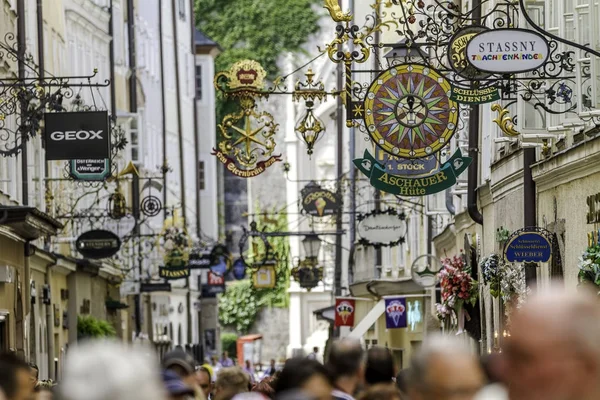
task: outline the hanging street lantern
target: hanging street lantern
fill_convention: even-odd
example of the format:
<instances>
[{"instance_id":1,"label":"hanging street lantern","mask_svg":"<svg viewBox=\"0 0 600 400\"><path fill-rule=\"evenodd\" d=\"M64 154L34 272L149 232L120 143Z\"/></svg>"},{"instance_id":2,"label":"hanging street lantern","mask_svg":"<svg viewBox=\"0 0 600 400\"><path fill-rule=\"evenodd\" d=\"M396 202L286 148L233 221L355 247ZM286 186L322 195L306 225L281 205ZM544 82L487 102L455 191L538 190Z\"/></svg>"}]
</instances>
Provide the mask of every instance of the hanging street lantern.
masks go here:
<instances>
[{"instance_id":1,"label":"hanging street lantern","mask_svg":"<svg viewBox=\"0 0 600 400\"><path fill-rule=\"evenodd\" d=\"M310 67L306 74L306 81L302 82L298 81L295 86L295 89L292 95L294 101L304 100L307 108L306 113L298 122L295 127L295 130L299 136L307 144L307 153L310 157L313 153L313 149L316 142L322 137L325 132L325 124L314 115L314 108L316 100L322 101L326 100L327 94L324 85L322 81L314 82L314 73Z\"/></svg>"},{"instance_id":2,"label":"hanging street lantern","mask_svg":"<svg viewBox=\"0 0 600 400\"><path fill-rule=\"evenodd\" d=\"M313 233L305 236L305 238L301 241L305 251L306 258L312 260L316 260L318 257L321 245L321 241L317 234Z\"/></svg>"},{"instance_id":3,"label":"hanging street lantern","mask_svg":"<svg viewBox=\"0 0 600 400\"><path fill-rule=\"evenodd\" d=\"M307 153L310 157L312 155L314 146L319 139L321 139L325 131L325 127L322 121L315 116L313 110L314 102L309 99L306 103L307 110L305 115L298 123L295 128L295 130L303 141L304 141L307 147Z\"/></svg>"},{"instance_id":4,"label":"hanging street lantern","mask_svg":"<svg viewBox=\"0 0 600 400\"><path fill-rule=\"evenodd\" d=\"M318 286L319 282L323 280L323 268L316 265L316 258L314 259L308 259L299 261L296 267L291 270L291 274L295 281L299 283L300 287L309 291L313 289Z\"/></svg>"}]
</instances>

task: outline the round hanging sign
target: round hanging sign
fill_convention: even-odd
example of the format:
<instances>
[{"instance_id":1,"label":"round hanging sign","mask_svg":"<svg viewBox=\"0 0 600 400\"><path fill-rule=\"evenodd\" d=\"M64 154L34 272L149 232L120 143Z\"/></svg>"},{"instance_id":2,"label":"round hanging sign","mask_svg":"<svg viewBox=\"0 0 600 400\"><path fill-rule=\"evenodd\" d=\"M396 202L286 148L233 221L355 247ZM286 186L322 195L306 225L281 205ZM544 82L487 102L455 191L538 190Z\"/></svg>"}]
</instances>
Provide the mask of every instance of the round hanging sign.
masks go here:
<instances>
[{"instance_id":1,"label":"round hanging sign","mask_svg":"<svg viewBox=\"0 0 600 400\"><path fill-rule=\"evenodd\" d=\"M451 97L451 85L440 73L428 66L417 64L403 64L388 69L377 77L368 90L364 104L365 108L365 123L370 136L377 146L389 153L396 156L413 159L427 157L439 151L448 144L456 130L458 118L458 105Z\"/></svg>"},{"instance_id":2,"label":"round hanging sign","mask_svg":"<svg viewBox=\"0 0 600 400\"><path fill-rule=\"evenodd\" d=\"M84 233L77 238L76 245L77 251L87 258L94 259L100 259L112 257L114 255L120 250L121 244L120 238L112 232L104 230L93 230Z\"/></svg>"},{"instance_id":3,"label":"round hanging sign","mask_svg":"<svg viewBox=\"0 0 600 400\"><path fill-rule=\"evenodd\" d=\"M382 246L394 246L404 242L407 231L407 227L405 213L398 214L395 210L391 209L386 211L377 210L365 215L358 215L359 222L357 228L357 232L361 239L360 243L364 245L372 245L377 247Z\"/></svg>"},{"instance_id":4,"label":"round hanging sign","mask_svg":"<svg viewBox=\"0 0 600 400\"><path fill-rule=\"evenodd\" d=\"M425 288L434 287L438 282L438 272L441 270L442 266L440 259L432 255L423 255L415 259L411 267L411 275L414 282Z\"/></svg>"}]
</instances>

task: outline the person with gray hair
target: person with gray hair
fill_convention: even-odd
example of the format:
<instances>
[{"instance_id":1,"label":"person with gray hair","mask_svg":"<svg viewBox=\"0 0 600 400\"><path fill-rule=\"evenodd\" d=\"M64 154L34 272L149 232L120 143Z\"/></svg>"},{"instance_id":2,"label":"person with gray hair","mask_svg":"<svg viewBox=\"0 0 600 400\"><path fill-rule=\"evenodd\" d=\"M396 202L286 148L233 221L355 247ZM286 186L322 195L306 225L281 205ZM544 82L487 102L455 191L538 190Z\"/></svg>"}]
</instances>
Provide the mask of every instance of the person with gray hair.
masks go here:
<instances>
[{"instance_id":1,"label":"person with gray hair","mask_svg":"<svg viewBox=\"0 0 600 400\"><path fill-rule=\"evenodd\" d=\"M158 360L151 356L152 350L145 351L127 346L121 343L109 341L94 341L75 346L70 351L66 358L64 369L64 377L60 386L60 399L65 400L166 400L166 395L158 367Z\"/></svg>"},{"instance_id":2,"label":"person with gray hair","mask_svg":"<svg viewBox=\"0 0 600 400\"><path fill-rule=\"evenodd\" d=\"M600 306L597 296L580 293L568 293L562 288L554 289L531 298L513 318L509 336L503 348L504 363L502 376L509 388L509 399L514 400L600 400Z\"/></svg>"},{"instance_id":3,"label":"person with gray hair","mask_svg":"<svg viewBox=\"0 0 600 400\"><path fill-rule=\"evenodd\" d=\"M366 357L365 352L358 340L346 338L333 342L330 353L327 366L333 376L335 389L332 393L332 397L336 400L354 400L353 396L364 384L365 379Z\"/></svg>"},{"instance_id":4,"label":"person with gray hair","mask_svg":"<svg viewBox=\"0 0 600 400\"><path fill-rule=\"evenodd\" d=\"M408 388L410 400L433 400L450 398L458 400L472 400L485 384L485 377L477 358L463 342L455 337L439 335L427 335L422 346L413 357L408 379L409 383Z\"/></svg>"}]
</instances>

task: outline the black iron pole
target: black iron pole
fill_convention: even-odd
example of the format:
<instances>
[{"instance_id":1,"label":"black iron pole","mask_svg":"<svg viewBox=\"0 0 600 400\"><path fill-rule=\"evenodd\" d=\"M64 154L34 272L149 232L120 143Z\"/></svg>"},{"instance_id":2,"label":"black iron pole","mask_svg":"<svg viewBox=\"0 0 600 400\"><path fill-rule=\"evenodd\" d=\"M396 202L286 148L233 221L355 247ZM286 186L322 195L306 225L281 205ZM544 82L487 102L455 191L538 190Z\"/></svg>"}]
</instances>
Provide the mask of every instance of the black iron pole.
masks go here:
<instances>
[{"instance_id":1,"label":"black iron pole","mask_svg":"<svg viewBox=\"0 0 600 400\"><path fill-rule=\"evenodd\" d=\"M468 213L472 220L478 224L483 225L483 216L478 208L477 201L477 190L479 179L479 140L480 118L480 105L474 105L471 109L469 117L469 123L468 152L473 161L469 167L468 172L467 207ZM480 24L481 18L481 0L473 0L473 24Z\"/></svg>"},{"instance_id":2,"label":"black iron pole","mask_svg":"<svg viewBox=\"0 0 600 400\"><path fill-rule=\"evenodd\" d=\"M194 79L194 89L192 98L193 102L193 124L194 130L193 134L195 153L195 192L196 200L195 204L196 218L196 233L199 238L201 237L201 219L199 175L199 162L200 162L198 142L198 113L197 100L196 79ZM196 54L195 37L195 24L194 1L190 0L189 2L190 10L190 43L192 56L194 61L193 66L195 71L196 60L195 59ZM193 334L192 329L192 310L191 287L191 274L188 278L188 296L187 300L188 316L188 343L193 344L192 341ZM199 341L201 344L202 332L201 329L198 333Z\"/></svg>"},{"instance_id":3,"label":"black iron pole","mask_svg":"<svg viewBox=\"0 0 600 400\"><path fill-rule=\"evenodd\" d=\"M167 167L167 143L166 120L166 103L165 90L164 57L163 30L163 11L162 13L163 0L158 0L159 30L160 65L161 96L162 126L162 148L163 152L162 163L163 185L163 201L164 217L166 218L167 214L168 184L166 177L168 172Z\"/></svg>"},{"instance_id":4,"label":"black iron pole","mask_svg":"<svg viewBox=\"0 0 600 400\"><path fill-rule=\"evenodd\" d=\"M26 32L25 9L25 0L17 0L17 15L18 13L17 25L18 76L20 80L25 78L25 64L26 42ZM24 132L21 132L21 159L22 181L22 205L28 205L29 201L28 170L28 142ZM22 100L20 103L20 110L21 118L24 119L27 112L27 106Z\"/></svg>"},{"instance_id":5,"label":"black iron pole","mask_svg":"<svg viewBox=\"0 0 600 400\"><path fill-rule=\"evenodd\" d=\"M525 148L523 151L523 170L524 209L524 227L532 227L537 225L536 216L536 189L532 174L531 165L536 162L535 148ZM529 287L535 286L537 279L537 264L533 263L524 263L525 270L526 282Z\"/></svg>"},{"instance_id":6,"label":"black iron pole","mask_svg":"<svg viewBox=\"0 0 600 400\"><path fill-rule=\"evenodd\" d=\"M182 212L183 225L187 227L187 219L186 217L187 209L185 177L184 146L183 142L184 142L182 122L181 99L180 74L179 67L178 25L177 16L177 4L176 0L172 0L172 17L173 43L175 75L175 87L177 110L178 134L180 178L180 197Z\"/></svg>"},{"instance_id":7,"label":"black iron pole","mask_svg":"<svg viewBox=\"0 0 600 400\"><path fill-rule=\"evenodd\" d=\"M111 117L112 122L116 122L117 117L116 102L115 74L115 65L114 46L115 48L114 39L114 21L113 0L110 0L109 13L110 13L109 24L109 30L110 42L109 51L110 73L110 77L111 81L110 90Z\"/></svg>"},{"instance_id":8,"label":"black iron pole","mask_svg":"<svg viewBox=\"0 0 600 400\"><path fill-rule=\"evenodd\" d=\"M337 190L337 194L342 200L342 189L343 161L343 139L345 122L343 106L341 96L337 97L337 110L336 114L337 122L337 135L336 158L337 175L338 179ZM334 290L335 296L341 296L342 272L342 237L338 234L335 241L335 259L334 282ZM341 62L337 69L337 88L344 87L344 66ZM342 231L343 204L338 209L336 217L336 231Z\"/></svg>"},{"instance_id":9,"label":"black iron pole","mask_svg":"<svg viewBox=\"0 0 600 400\"><path fill-rule=\"evenodd\" d=\"M127 21L129 56L129 67L130 71L129 84L129 107L131 113L137 113L137 75L136 50L135 33L134 0L127 0L127 12L128 16Z\"/></svg>"}]
</instances>

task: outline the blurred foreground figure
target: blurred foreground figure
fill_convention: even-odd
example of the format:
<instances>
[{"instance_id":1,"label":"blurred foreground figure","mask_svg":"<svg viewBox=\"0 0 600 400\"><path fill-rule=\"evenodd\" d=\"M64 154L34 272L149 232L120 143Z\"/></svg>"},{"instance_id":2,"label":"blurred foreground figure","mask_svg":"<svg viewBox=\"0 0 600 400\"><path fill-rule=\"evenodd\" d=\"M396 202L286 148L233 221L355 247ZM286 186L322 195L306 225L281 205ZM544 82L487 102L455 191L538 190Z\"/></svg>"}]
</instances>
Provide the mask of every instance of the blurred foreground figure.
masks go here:
<instances>
[{"instance_id":1,"label":"blurred foreground figure","mask_svg":"<svg viewBox=\"0 0 600 400\"><path fill-rule=\"evenodd\" d=\"M38 382L34 390L34 395L33 400L52 400L54 396L54 392L55 388L54 382L51 380L43 380Z\"/></svg>"},{"instance_id":2,"label":"blurred foreground figure","mask_svg":"<svg viewBox=\"0 0 600 400\"><path fill-rule=\"evenodd\" d=\"M249 377L240 367L228 367L220 370L217 377L215 385L215 400L230 400L239 394L249 392Z\"/></svg>"},{"instance_id":3,"label":"blurred foreground figure","mask_svg":"<svg viewBox=\"0 0 600 400\"><path fill-rule=\"evenodd\" d=\"M568 294L555 288L551 293L545 293L531 299L513 319L511 327L511 335L504 349L505 362L504 377L509 387L510 400L600 400L600 306L596 297L579 294Z\"/></svg>"},{"instance_id":4,"label":"blurred foreground figure","mask_svg":"<svg viewBox=\"0 0 600 400\"><path fill-rule=\"evenodd\" d=\"M0 355L0 398L4 397L7 400L29 400L33 390L31 379L31 373L29 365L13 353L8 353Z\"/></svg>"},{"instance_id":5,"label":"blurred foreground figure","mask_svg":"<svg viewBox=\"0 0 600 400\"><path fill-rule=\"evenodd\" d=\"M365 377L366 385L374 385L382 383L386 383L391 384L396 374L396 368L392 354L390 350L383 347L376 346L370 348L367 352L367 359Z\"/></svg>"},{"instance_id":6,"label":"blurred foreground figure","mask_svg":"<svg viewBox=\"0 0 600 400\"><path fill-rule=\"evenodd\" d=\"M342 339L333 343L331 349L328 362L328 367L333 375L335 389L333 390L332 395L335 400L353 400L356 393L364 384L366 363L365 353L359 341L351 339Z\"/></svg>"},{"instance_id":7,"label":"blurred foreground figure","mask_svg":"<svg viewBox=\"0 0 600 400\"><path fill-rule=\"evenodd\" d=\"M179 375L171 370L165 370L162 374L163 382L167 391L170 400L184 400L193 399L195 395L195 390L184 382Z\"/></svg>"},{"instance_id":8,"label":"blurred foreground figure","mask_svg":"<svg viewBox=\"0 0 600 400\"><path fill-rule=\"evenodd\" d=\"M469 350L463 342L453 337L437 335L429 335L426 340L413 358L408 380L408 391L410 400L436 400L440 399L467 400L472 400L485 383L485 378L478 359L474 355L470 354Z\"/></svg>"},{"instance_id":9,"label":"blurred foreground figure","mask_svg":"<svg viewBox=\"0 0 600 400\"><path fill-rule=\"evenodd\" d=\"M314 400L330 400L333 387L331 381L329 374L325 367L317 361L304 358L295 358L287 361L276 382L275 387L278 399L281 395L285 395L289 398L296 396L298 392L302 393L310 398Z\"/></svg>"},{"instance_id":10,"label":"blurred foreground figure","mask_svg":"<svg viewBox=\"0 0 600 400\"><path fill-rule=\"evenodd\" d=\"M404 400L399 390L395 385L390 383L374 385L364 392L359 396L359 400Z\"/></svg>"},{"instance_id":11,"label":"blurred foreground figure","mask_svg":"<svg viewBox=\"0 0 600 400\"><path fill-rule=\"evenodd\" d=\"M165 400L165 393L158 367L158 361L141 350L131 348L119 343L106 341L84 343L69 350L64 369L64 377L59 387L62 400ZM148 349L149 354L153 351Z\"/></svg>"}]
</instances>

